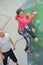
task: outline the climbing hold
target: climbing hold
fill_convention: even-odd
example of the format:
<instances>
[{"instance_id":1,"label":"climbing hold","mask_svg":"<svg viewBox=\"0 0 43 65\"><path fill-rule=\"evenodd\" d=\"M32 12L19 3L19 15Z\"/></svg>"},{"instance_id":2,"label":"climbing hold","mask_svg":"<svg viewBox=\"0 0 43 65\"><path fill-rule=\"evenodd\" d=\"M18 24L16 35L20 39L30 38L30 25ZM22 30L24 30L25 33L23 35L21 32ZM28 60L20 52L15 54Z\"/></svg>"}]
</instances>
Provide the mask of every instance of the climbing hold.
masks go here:
<instances>
[{"instance_id":1,"label":"climbing hold","mask_svg":"<svg viewBox=\"0 0 43 65\"><path fill-rule=\"evenodd\" d=\"M32 62L31 60L31 64L34 64L33 60Z\"/></svg>"},{"instance_id":2,"label":"climbing hold","mask_svg":"<svg viewBox=\"0 0 43 65\"><path fill-rule=\"evenodd\" d=\"M36 20L36 24L39 25L40 25L40 20L38 20L40 19Z\"/></svg>"},{"instance_id":3,"label":"climbing hold","mask_svg":"<svg viewBox=\"0 0 43 65\"><path fill-rule=\"evenodd\" d=\"M35 0L36 5L38 5L39 4L39 0Z\"/></svg>"},{"instance_id":4,"label":"climbing hold","mask_svg":"<svg viewBox=\"0 0 43 65\"><path fill-rule=\"evenodd\" d=\"M35 57L38 58L39 56L39 54L37 53L35 53Z\"/></svg>"},{"instance_id":5,"label":"climbing hold","mask_svg":"<svg viewBox=\"0 0 43 65\"><path fill-rule=\"evenodd\" d=\"M35 15L37 14L36 10L32 10L32 14Z\"/></svg>"},{"instance_id":6,"label":"climbing hold","mask_svg":"<svg viewBox=\"0 0 43 65\"><path fill-rule=\"evenodd\" d=\"M36 31L33 27L32 30L33 33L36 32Z\"/></svg>"}]
</instances>

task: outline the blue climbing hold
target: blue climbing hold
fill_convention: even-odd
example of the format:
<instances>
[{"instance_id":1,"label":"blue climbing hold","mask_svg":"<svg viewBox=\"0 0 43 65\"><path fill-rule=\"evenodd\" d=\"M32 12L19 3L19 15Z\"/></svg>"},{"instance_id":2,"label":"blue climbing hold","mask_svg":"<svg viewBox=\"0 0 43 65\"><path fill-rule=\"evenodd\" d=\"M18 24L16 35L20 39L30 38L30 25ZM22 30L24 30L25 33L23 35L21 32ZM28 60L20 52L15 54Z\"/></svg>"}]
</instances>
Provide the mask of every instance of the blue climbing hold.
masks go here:
<instances>
[{"instance_id":1,"label":"blue climbing hold","mask_svg":"<svg viewBox=\"0 0 43 65\"><path fill-rule=\"evenodd\" d=\"M38 20L40 19L36 20L36 24L39 25L40 25L40 20Z\"/></svg>"}]
</instances>

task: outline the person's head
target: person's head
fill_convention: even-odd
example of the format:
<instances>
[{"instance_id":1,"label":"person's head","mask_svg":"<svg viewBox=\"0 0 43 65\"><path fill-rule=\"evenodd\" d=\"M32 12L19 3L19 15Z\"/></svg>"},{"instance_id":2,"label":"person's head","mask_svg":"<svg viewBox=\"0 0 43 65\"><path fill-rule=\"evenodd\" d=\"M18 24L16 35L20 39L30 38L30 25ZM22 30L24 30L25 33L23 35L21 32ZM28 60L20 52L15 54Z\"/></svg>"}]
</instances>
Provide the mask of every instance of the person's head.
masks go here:
<instances>
[{"instance_id":1,"label":"person's head","mask_svg":"<svg viewBox=\"0 0 43 65\"><path fill-rule=\"evenodd\" d=\"M5 35L5 34L1 28L0 30L0 37L4 37Z\"/></svg>"},{"instance_id":2,"label":"person's head","mask_svg":"<svg viewBox=\"0 0 43 65\"><path fill-rule=\"evenodd\" d=\"M21 17L23 17L24 13L22 9L18 9L16 12L17 15Z\"/></svg>"}]
</instances>

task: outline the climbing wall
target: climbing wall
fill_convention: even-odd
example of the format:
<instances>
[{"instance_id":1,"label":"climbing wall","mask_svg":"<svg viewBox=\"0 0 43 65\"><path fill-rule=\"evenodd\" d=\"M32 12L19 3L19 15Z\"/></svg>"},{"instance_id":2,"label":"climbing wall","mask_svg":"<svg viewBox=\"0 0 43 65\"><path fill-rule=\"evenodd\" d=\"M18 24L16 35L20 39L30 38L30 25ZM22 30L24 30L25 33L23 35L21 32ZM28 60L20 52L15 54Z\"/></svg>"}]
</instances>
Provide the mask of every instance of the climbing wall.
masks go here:
<instances>
[{"instance_id":1,"label":"climbing wall","mask_svg":"<svg viewBox=\"0 0 43 65\"><path fill-rule=\"evenodd\" d=\"M34 52L33 53L29 55L28 53L27 55L28 61L28 65L43 65L43 48L41 48L35 44L31 44L31 45L30 49Z\"/></svg>"},{"instance_id":2,"label":"climbing wall","mask_svg":"<svg viewBox=\"0 0 43 65\"><path fill-rule=\"evenodd\" d=\"M27 1L29 2L31 6L30 7L28 3L28 6L26 3L28 2L24 3L26 6L26 8L24 5L24 11L25 13L29 13L30 12L31 13L34 8L37 12L37 15L35 17L33 21L30 25L31 28L32 26L35 30L34 34L39 38L39 42L35 42L32 38L31 36L30 40L31 38L31 44L30 48L33 52L33 53L29 55L28 53L27 55L28 61L28 65L43 65L43 57L42 59L43 55L43 1L42 0L38 0L32 1L34 0L30 1L32 0L28 1L30 0ZM31 3L32 3L32 4L31 5ZM34 5L33 6L33 4L34 4Z\"/></svg>"}]
</instances>

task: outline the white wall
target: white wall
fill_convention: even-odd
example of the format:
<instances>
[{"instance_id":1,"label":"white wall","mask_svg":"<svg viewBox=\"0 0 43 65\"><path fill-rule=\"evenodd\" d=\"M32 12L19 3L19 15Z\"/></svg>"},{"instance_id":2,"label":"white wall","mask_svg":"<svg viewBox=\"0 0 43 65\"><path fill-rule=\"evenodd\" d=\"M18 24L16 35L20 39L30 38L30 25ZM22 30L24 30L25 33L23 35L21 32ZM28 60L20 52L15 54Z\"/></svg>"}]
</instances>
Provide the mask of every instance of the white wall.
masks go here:
<instances>
[{"instance_id":1,"label":"white wall","mask_svg":"<svg viewBox=\"0 0 43 65\"><path fill-rule=\"evenodd\" d=\"M9 20L9 17L11 17L10 21L9 22L4 29L5 32L9 32L14 42L16 42L16 40L20 39L22 36L19 35L17 31L17 23L15 19L14 18L16 14L16 9L18 9L20 5L21 8L21 5L24 0L0 0L0 28L2 28L5 23ZM24 50L25 44L26 44L24 39L20 40L16 45L16 50L14 51L17 57L20 64L21 65L27 65L27 55ZM12 65L12 62L11 60L9 65ZM8 17L7 18L7 16L8 16ZM14 65L14 62L13 64Z\"/></svg>"}]
</instances>

